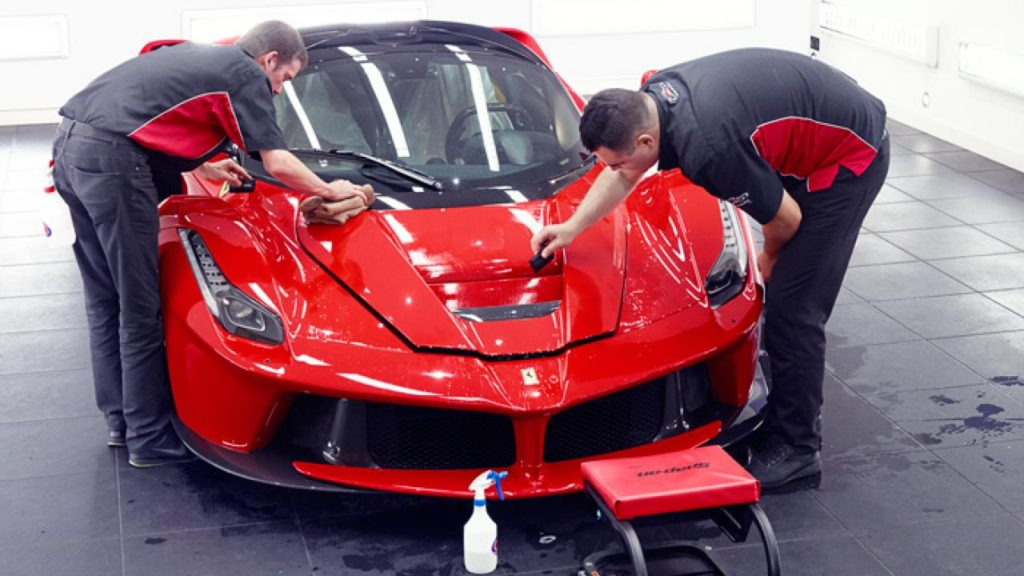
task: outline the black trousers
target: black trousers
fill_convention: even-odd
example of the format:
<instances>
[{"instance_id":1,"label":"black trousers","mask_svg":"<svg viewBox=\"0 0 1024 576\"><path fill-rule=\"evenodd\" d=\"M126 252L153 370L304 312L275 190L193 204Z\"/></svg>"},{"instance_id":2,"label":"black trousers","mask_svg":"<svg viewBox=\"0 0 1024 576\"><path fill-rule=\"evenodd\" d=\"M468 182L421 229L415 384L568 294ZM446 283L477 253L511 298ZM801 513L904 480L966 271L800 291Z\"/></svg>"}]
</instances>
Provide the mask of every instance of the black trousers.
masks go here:
<instances>
[{"instance_id":1,"label":"black trousers","mask_svg":"<svg viewBox=\"0 0 1024 576\"><path fill-rule=\"evenodd\" d=\"M825 326L832 312L864 219L886 178L889 162L889 142L886 136L873 163L858 178L843 167L831 188L808 193L805 185L789 191L802 210L802 221L797 233L781 251L766 287L766 308L764 330L764 346L770 356L773 386L770 396L766 431L782 436L788 443L803 452L819 450L821 446L821 419L826 343Z\"/></svg>"},{"instance_id":2,"label":"black trousers","mask_svg":"<svg viewBox=\"0 0 1024 576\"><path fill-rule=\"evenodd\" d=\"M65 120L57 131L53 149L55 189L69 206L77 239L73 249L83 280L96 398L99 409L107 416L110 428L126 428L128 449L134 454L144 454L147 448L165 443L172 430L169 420L172 408L162 326L158 272L158 227L157 196L145 151L126 138Z\"/></svg>"}]
</instances>

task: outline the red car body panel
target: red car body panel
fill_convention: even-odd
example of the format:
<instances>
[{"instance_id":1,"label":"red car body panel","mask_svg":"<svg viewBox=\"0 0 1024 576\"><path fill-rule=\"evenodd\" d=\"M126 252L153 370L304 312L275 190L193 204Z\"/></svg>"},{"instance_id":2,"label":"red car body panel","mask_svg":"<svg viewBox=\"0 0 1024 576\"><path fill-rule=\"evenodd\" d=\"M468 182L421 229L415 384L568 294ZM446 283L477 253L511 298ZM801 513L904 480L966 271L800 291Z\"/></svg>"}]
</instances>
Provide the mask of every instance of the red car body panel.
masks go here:
<instances>
[{"instance_id":1,"label":"red car body panel","mask_svg":"<svg viewBox=\"0 0 1024 576\"><path fill-rule=\"evenodd\" d=\"M646 177L623 205L592 227L537 275L529 268L529 238L540 225L567 220L603 167L599 162L587 174L548 199L508 204L400 211L366 211L343 226L305 225L298 211L299 195L262 180L251 194L221 193L221 184L185 175L186 193L161 204L160 265L168 360L176 410L182 424L203 441L238 454L254 454L270 444L296 398L305 395L508 415L514 430L515 458L503 487L508 497L533 497L581 490L580 459L545 462L545 437L552 418L568 409L704 362L715 402L738 409L747 403L758 360L758 332L763 296L749 229L741 229L751 269L738 295L719 307L710 306L703 283L723 248L720 203L675 170ZM226 332L206 307L177 230L197 231L227 280L283 320L284 343L273 346ZM468 496L467 484L481 469L421 470L338 465L295 459L294 473L349 487L445 496ZM717 421L654 442L600 456L607 457L661 454L710 442L723 429ZM459 309L549 302L562 301L554 313L534 318L475 323L452 312ZM544 57L522 31L505 31Z\"/></svg>"}]
</instances>

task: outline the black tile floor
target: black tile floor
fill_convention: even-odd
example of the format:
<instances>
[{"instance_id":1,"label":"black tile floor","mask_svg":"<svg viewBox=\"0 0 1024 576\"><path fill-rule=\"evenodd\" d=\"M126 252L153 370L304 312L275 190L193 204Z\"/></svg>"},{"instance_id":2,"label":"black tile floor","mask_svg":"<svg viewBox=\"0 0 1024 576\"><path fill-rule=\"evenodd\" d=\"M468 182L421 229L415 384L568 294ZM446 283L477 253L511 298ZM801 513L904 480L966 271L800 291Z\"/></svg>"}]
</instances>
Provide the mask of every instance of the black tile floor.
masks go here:
<instances>
[{"instance_id":1,"label":"black tile floor","mask_svg":"<svg viewBox=\"0 0 1024 576\"><path fill-rule=\"evenodd\" d=\"M847 576L1024 575L1024 569L1024 261L1024 175L904 125L890 123L894 151L889 180L868 217L831 323L825 408L825 475L821 490L763 498L780 538L785 575ZM104 447L104 422L93 406L80 280L69 249L47 246L33 207L41 185L54 126L0 127L0 573L20 576L461 574L461 527L469 513L469 503L400 496L347 496L300 493L253 484L225 475L201 463L139 471L126 466L125 452ZM583 556L615 540L584 497L491 504L501 532L499 574L574 574ZM763 574L761 551L755 545L732 545L707 524L683 530L659 530L650 537L701 537L736 574Z\"/></svg>"}]
</instances>

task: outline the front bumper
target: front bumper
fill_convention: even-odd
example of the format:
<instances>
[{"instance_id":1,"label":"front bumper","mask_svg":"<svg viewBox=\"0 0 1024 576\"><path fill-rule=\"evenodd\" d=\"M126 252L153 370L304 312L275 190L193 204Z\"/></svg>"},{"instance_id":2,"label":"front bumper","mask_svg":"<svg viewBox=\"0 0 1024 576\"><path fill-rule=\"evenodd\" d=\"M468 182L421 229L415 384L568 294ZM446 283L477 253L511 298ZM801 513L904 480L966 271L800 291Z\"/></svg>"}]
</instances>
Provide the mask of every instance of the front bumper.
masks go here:
<instances>
[{"instance_id":1,"label":"front bumper","mask_svg":"<svg viewBox=\"0 0 1024 576\"><path fill-rule=\"evenodd\" d=\"M318 491L347 492L386 491L445 497L469 497L468 481L487 468L498 468L510 471L502 489L509 498L536 497L576 492L583 488L579 464L588 459L659 455L714 442L727 447L742 446L742 440L760 426L765 417L769 382L763 354L750 385L749 400L739 409L709 401L699 410L685 411L685 401L699 401L698 393L673 405L674 394L667 384L666 403L652 408L665 414L655 427L638 423L636 428L653 432L653 438L640 436L610 444L608 439L571 440L582 434L558 432L553 415L508 417L513 427L507 449L495 446L481 460L451 453L460 440L456 435L439 433L429 444L410 446L408 452L418 452L418 458L405 460L391 453L380 463L382 447L372 448L367 438L367 408L352 409L359 403L327 398L319 400L321 415L317 414L315 397L297 402L272 443L247 453L231 450L202 438L175 417L174 424L184 443L201 458L219 469L250 480L284 487ZM626 404L649 404L649 400L625 400L623 394L641 397L640 388L653 386L650 382L598 400L604 403L595 407L579 406L560 412L563 421L592 422L591 437L600 437L608 428L642 420L641 409ZM406 429L394 441L416 444L415 435L424 433L405 421L386 423L391 429ZM422 408L399 406L385 409L412 412L412 419L425 426ZM631 416L613 424L608 407L619 406ZM553 434L562 438L555 447L544 440ZM622 446L631 441L637 445L598 453L603 448ZM698 380L691 366L688 383L692 388ZM371 420L382 420L380 408L369 408L377 411ZM501 420L505 415L487 414L488 418ZM473 431L467 429L464 436L473 437Z\"/></svg>"}]
</instances>

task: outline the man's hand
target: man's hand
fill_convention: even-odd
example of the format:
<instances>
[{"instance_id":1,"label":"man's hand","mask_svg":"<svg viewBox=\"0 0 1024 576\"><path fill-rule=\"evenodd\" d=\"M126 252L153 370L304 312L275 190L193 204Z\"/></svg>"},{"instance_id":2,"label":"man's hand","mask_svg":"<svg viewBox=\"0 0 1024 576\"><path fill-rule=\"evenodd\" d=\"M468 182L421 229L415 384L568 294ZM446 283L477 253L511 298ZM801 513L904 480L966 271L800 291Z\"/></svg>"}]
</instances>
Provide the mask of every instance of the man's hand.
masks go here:
<instances>
[{"instance_id":1,"label":"man's hand","mask_svg":"<svg viewBox=\"0 0 1024 576\"><path fill-rule=\"evenodd\" d=\"M247 171L231 158L227 158L214 162L209 162L205 163L195 170L199 176L205 179L215 181L227 181L230 185L235 186L241 185L243 180L251 180L252 178Z\"/></svg>"},{"instance_id":2,"label":"man's hand","mask_svg":"<svg viewBox=\"0 0 1024 576\"><path fill-rule=\"evenodd\" d=\"M798 231L802 220L802 211L797 203L788 192L783 191L783 197L778 210L772 220L762 226L764 238L764 246L762 251L758 254L757 261L765 283L769 280L774 266L779 254Z\"/></svg>"},{"instance_id":3,"label":"man's hand","mask_svg":"<svg viewBox=\"0 0 1024 576\"><path fill-rule=\"evenodd\" d=\"M302 201L299 207L305 218L307 224L343 224L353 217L367 209L375 197L371 186L356 187L359 193L342 200L328 201L319 196L309 196Z\"/></svg>"},{"instance_id":4,"label":"man's hand","mask_svg":"<svg viewBox=\"0 0 1024 576\"><path fill-rule=\"evenodd\" d=\"M559 224L549 225L542 228L531 238L531 247L534 253L538 252L543 248L541 255L545 258L552 255L557 250L569 246L579 233L569 222Z\"/></svg>"},{"instance_id":5,"label":"man's hand","mask_svg":"<svg viewBox=\"0 0 1024 576\"><path fill-rule=\"evenodd\" d=\"M369 184L358 186L347 180L341 179L337 179L328 183L328 193L324 195L324 199L330 201L340 201L355 197L361 198L365 206L370 206L373 202L375 198L373 188Z\"/></svg>"},{"instance_id":6,"label":"man's hand","mask_svg":"<svg viewBox=\"0 0 1024 576\"><path fill-rule=\"evenodd\" d=\"M772 271L778 256L775 254L770 254L762 251L757 254L757 264L765 284L769 281Z\"/></svg>"},{"instance_id":7,"label":"man's hand","mask_svg":"<svg viewBox=\"0 0 1024 576\"><path fill-rule=\"evenodd\" d=\"M375 201L375 193L369 184L357 186L346 180L339 179L329 183L331 189L338 192L336 196L341 198L333 201L320 196L308 196L301 202L299 207L308 224L342 224L369 207Z\"/></svg>"}]
</instances>

